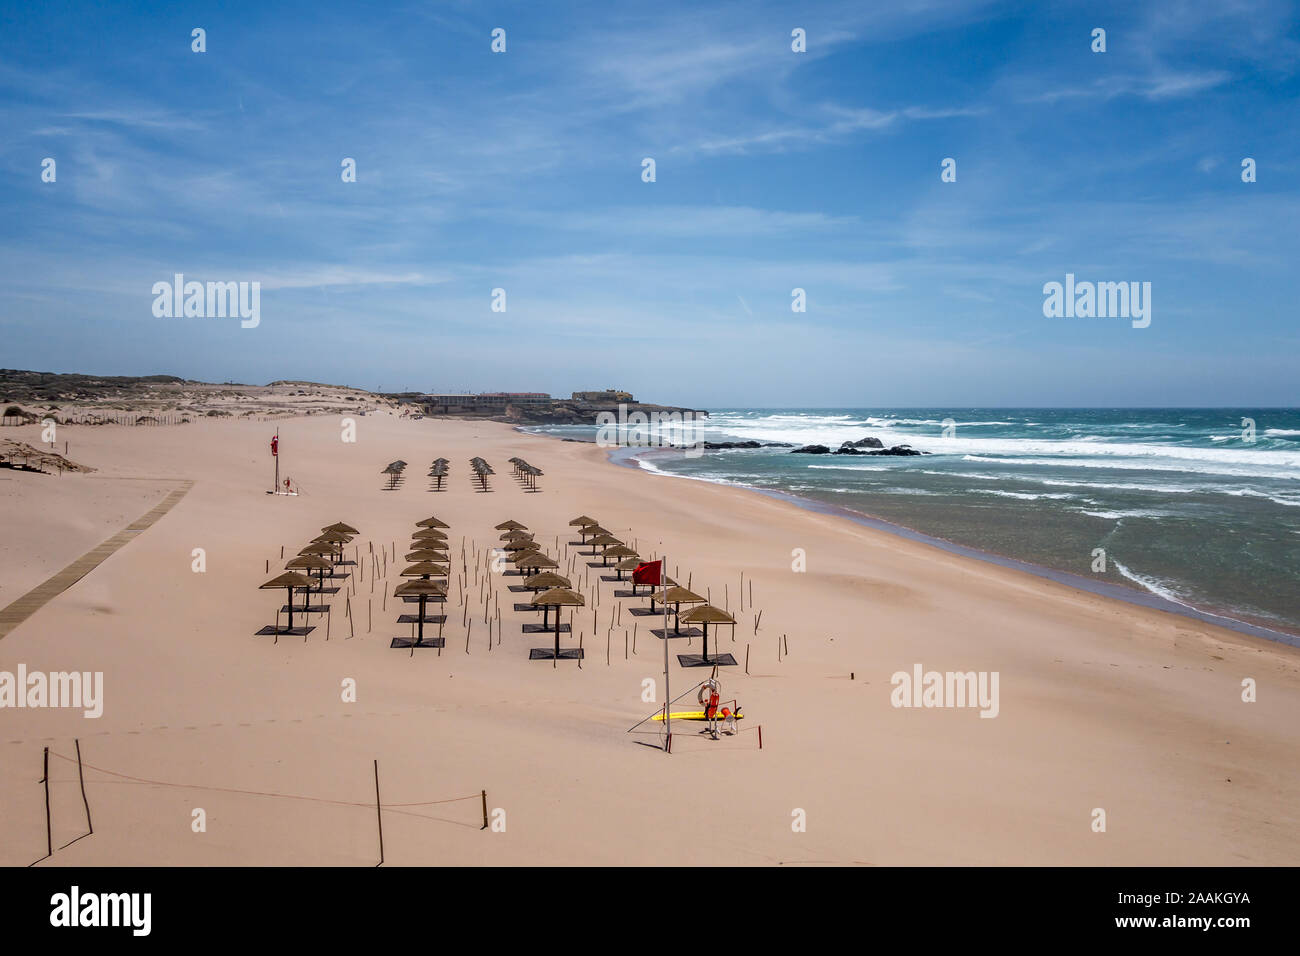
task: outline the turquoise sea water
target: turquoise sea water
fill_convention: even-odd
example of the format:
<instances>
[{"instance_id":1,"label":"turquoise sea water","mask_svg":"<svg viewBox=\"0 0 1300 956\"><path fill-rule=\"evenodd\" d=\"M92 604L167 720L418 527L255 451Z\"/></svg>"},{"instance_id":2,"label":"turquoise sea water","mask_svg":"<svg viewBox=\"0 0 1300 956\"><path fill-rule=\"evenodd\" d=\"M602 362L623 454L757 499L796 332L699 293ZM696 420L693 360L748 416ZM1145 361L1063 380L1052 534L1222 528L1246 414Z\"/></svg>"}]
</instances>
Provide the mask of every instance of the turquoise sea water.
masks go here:
<instances>
[{"instance_id":1,"label":"turquoise sea water","mask_svg":"<svg viewBox=\"0 0 1300 956\"><path fill-rule=\"evenodd\" d=\"M794 456L785 448L709 451L696 458L674 450L638 455L641 466L669 474L788 493L868 515L965 546L1145 592L1183 605L1300 636L1300 409L802 409L715 409L694 433L667 428L663 440L758 441L832 446L873 435L887 446L904 443L929 454L917 457ZM593 426L555 426L532 430L568 437L595 439ZM1105 549L1105 571L1094 572L1096 548ZM658 444L657 434L632 437Z\"/></svg>"}]
</instances>

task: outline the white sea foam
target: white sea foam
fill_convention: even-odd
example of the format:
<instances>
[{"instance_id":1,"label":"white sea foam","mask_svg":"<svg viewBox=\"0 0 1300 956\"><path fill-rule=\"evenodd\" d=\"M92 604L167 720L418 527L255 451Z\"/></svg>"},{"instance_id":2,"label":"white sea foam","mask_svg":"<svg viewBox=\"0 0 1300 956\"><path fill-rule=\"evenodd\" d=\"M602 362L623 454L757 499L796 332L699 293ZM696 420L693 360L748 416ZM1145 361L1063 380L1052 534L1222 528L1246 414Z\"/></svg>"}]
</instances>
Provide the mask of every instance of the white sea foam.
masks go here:
<instances>
[{"instance_id":1,"label":"white sea foam","mask_svg":"<svg viewBox=\"0 0 1300 956\"><path fill-rule=\"evenodd\" d=\"M1077 498L1079 496L1068 493L1030 493L988 489L980 489L973 488L965 490L968 494L982 494L1026 500L1037 500L1044 499L1061 500Z\"/></svg>"}]
</instances>

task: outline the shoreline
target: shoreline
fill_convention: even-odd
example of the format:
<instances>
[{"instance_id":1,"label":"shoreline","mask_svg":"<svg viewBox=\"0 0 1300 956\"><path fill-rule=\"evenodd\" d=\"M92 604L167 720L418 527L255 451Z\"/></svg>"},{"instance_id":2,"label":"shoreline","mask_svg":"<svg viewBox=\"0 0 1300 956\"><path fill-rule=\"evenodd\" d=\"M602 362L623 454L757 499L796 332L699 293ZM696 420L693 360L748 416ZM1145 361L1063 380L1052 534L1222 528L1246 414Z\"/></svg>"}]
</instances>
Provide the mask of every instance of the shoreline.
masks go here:
<instances>
[{"instance_id":1,"label":"shoreline","mask_svg":"<svg viewBox=\"0 0 1300 956\"><path fill-rule=\"evenodd\" d=\"M947 553L1023 572L1091 594L1154 610L1161 611L1300 649L1300 635L1278 630L1165 598L1151 592L1102 581L1094 581L1079 575L951 541L853 509L820 501L792 492L716 481L668 472L645 466L642 461L658 452L666 456L675 449L626 447L607 449L606 460L615 466L631 468L661 477L689 480L739 489L790 503L804 510L846 519L853 523L936 548ZM519 427L520 432L561 440L575 440L540 432L529 432Z\"/></svg>"}]
</instances>

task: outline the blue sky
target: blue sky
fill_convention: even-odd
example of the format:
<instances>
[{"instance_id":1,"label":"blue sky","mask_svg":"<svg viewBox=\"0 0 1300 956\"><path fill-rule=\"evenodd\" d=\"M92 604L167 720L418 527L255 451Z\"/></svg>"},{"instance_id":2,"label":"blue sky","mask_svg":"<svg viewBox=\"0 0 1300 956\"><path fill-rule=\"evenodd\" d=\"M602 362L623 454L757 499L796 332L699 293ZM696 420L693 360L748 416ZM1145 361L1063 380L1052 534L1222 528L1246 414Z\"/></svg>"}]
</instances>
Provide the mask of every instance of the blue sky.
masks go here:
<instances>
[{"instance_id":1,"label":"blue sky","mask_svg":"<svg viewBox=\"0 0 1300 956\"><path fill-rule=\"evenodd\" d=\"M113 374L171 373L210 381L303 378L376 388L568 391L617 385L649 399L702 406L865 405L1300 405L1298 107L1300 39L1295 5L1269 2L1080 4L923 2L727 4L344 4L83 5L4 3L0 10L0 244L0 366ZM1152 282L1152 325L1135 330L1123 319L1044 318L1042 285L1070 272L1082 280ZM197 280L261 282L261 325L251 330L228 318L154 318L152 285L178 272ZM357 183L341 182L342 158L357 159ZM1241 182L1242 158L1257 160L1258 182ZM191 52L192 28L207 30L207 53ZM957 160L957 182L939 181L944 157ZM807 31L807 54L790 51L793 28ZM808 312L790 311L794 287L807 290ZM41 182L42 158L57 160L57 182ZM506 289L507 312L490 311L492 289ZM1107 52L1090 51L1093 28L1106 29ZM655 158L657 182L642 182L642 158ZM495 27L506 29L506 53L489 49Z\"/></svg>"}]
</instances>

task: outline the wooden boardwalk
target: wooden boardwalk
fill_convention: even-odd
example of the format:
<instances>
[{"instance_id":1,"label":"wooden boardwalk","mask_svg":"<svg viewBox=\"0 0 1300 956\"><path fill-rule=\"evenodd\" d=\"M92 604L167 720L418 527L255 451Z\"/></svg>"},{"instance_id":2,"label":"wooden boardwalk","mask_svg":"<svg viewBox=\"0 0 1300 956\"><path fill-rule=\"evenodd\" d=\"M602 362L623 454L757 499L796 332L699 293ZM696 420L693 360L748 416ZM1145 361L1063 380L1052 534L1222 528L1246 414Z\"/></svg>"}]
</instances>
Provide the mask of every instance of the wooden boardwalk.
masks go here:
<instances>
[{"instance_id":1,"label":"wooden boardwalk","mask_svg":"<svg viewBox=\"0 0 1300 956\"><path fill-rule=\"evenodd\" d=\"M20 624L49 602L91 572L105 560L155 523L183 498L195 483L191 480L185 480L180 487L170 493L154 508L42 583L0 610L0 640L5 637Z\"/></svg>"}]
</instances>

